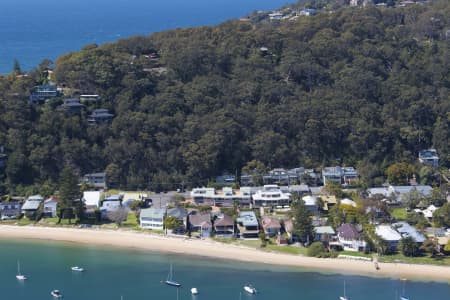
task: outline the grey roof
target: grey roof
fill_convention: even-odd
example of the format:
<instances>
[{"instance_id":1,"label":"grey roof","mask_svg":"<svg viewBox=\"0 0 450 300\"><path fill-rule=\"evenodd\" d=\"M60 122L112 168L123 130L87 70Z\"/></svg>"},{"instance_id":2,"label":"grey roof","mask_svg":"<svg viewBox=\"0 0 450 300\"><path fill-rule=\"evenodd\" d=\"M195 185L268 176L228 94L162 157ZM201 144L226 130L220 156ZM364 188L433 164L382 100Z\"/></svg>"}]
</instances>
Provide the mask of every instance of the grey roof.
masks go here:
<instances>
[{"instance_id":1,"label":"grey roof","mask_svg":"<svg viewBox=\"0 0 450 300\"><path fill-rule=\"evenodd\" d=\"M399 222L393 224L393 227L400 233L403 238L408 237L413 237L416 242L421 243L425 241L426 237L417 230L417 229L406 222Z\"/></svg>"},{"instance_id":2,"label":"grey roof","mask_svg":"<svg viewBox=\"0 0 450 300\"><path fill-rule=\"evenodd\" d=\"M338 227L336 231L337 231L340 236L346 239L359 239L361 236L359 232L355 226L351 224L345 223Z\"/></svg>"},{"instance_id":3,"label":"grey roof","mask_svg":"<svg viewBox=\"0 0 450 300\"><path fill-rule=\"evenodd\" d=\"M314 228L314 231L318 234L327 234L334 235L335 233L335 232L331 226L318 226Z\"/></svg>"},{"instance_id":4,"label":"grey roof","mask_svg":"<svg viewBox=\"0 0 450 300\"><path fill-rule=\"evenodd\" d=\"M241 211L239 215L239 218L237 218L237 222L241 223L245 226L258 226L258 221L254 212L250 211Z\"/></svg>"},{"instance_id":5,"label":"grey roof","mask_svg":"<svg viewBox=\"0 0 450 300\"><path fill-rule=\"evenodd\" d=\"M31 200L27 200L22 207L22 210L36 210L38 209L41 202L42 201Z\"/></svg>"},{"instance_id":6,"label":"grey roof","mask_svg":"<svg viewBox=\"0 0 450 300\"><path fill-rule=\"evenodd\" d=\"M383 239L383 240L388 241L398 241L403 237L389 225L377 225L375 229L375 233Z\"/></svg>"},{"instance_id":7,"label":"grey roof","mask_svg":"<svg viewBox=\"0 0 450 300\"><path fill-rule=\"evenodd\" d=\"M149 218L156 219L154 218L160 219L164 217L165 213L165 209L155 208L149 208L145 209L141 209L140 214L140 218Z\"/></svg>"},{"instance_id":8,"label":"grey roof","mask_svg":"<svg viewBox=\"0 0 450 300\"><path fill-rule=\"evenodd\" d=\"M190 215L189 218L189 223L194 226L204 226L208 227L212 226L211 223L211 217L209 213L207 214L200 214Z\"/></svg>"},{"instance_id":9,"label":"grey roof","mask_svg":"<svg viewBox=\"0 0 450 300\"><path fill-rule=\"evenodd\" d=\"M42 201L45 199L40 195L35 195L28 197L27 201L28 200L37 201Z\"/></svg>"},{"instance_id":10,"label":"grey roof","mask_svg":"<svg viewBox=\"0 0 450 300\"><path fill-rule=\"evenodd\" d=\"M234 221L232 217L224 214L220 217L217 218L214 223L215 226L232 226L234 225Z\"/></svg>"},{"instance_id":11,"label":"grey roof","mask_svg":"<svg viewBox=\"0 0 450 300\"><path fill-rule=\"evenodd\" d=\"M172 216L178 219L182 219L186 218L188 214L186 209L182 207L175 207L167 210L167 216Z\"/></svg>"}]
</instances>

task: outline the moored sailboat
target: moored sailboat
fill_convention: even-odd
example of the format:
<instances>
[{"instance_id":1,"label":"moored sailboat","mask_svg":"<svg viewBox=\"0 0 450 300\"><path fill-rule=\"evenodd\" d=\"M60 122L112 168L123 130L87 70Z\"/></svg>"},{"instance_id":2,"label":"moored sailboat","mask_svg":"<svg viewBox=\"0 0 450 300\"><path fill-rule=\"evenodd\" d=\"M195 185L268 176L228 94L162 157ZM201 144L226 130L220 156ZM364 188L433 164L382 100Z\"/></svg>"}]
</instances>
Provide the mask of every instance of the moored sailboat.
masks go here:
<instances>
[{"instance_id":1,"label":"moored sailboat","mask_svg":"<svg viewBox=\"0 0 450 300\"><path fill-rule=\"evenodd\" d=\"M169 273L165 282L165 284L170 285L168 286L180 287L181 285L181 284L174 280L173 279L173 269L172 264L171 264Z\"/></svg>"}]
</instances>

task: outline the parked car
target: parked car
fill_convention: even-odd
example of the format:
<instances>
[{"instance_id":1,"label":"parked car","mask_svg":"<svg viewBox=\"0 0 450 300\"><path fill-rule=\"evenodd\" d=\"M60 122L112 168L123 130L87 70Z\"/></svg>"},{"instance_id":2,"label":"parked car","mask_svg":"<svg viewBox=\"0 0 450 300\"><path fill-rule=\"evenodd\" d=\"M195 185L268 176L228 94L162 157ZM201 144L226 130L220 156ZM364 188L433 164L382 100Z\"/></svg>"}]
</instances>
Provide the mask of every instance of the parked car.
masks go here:
<instances>
[{"instance_id":1,"label":"parked car","mask_svg":"<svg viewBox=\"0 0 450 300\"><path fill-rule=\"evenodd\" d=\"M174 234L179 234L181 235L186 233L186 231L184 227L179 227L172 230L173 235Z\"/></svg>"}]
</instances>

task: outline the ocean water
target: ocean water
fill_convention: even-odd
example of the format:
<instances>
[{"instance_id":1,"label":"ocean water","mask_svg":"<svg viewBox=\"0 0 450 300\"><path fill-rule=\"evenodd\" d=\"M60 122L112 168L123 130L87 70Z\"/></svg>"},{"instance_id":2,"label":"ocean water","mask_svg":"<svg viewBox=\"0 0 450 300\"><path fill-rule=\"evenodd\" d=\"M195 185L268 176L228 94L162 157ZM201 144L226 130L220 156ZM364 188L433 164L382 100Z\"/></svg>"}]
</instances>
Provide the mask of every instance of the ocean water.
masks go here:
<instances>
[{"instance_id":1,"label":"ocean water","mask_svg":"<svg viewBox=\"0 0 450 300\"><path fill-rule=\"evenodd\" d=\"M350 300L380 300L399 299L398 295L403 289L411 300L450 299L450 285L445 283L410 281L330 274L321 274L305 270L208 259L200 257L180 256L133 250L126 250L101 246L78 246L74 244L48 241L7 241L0 238L0 281L1 299L29 300L34 299L42 300L51 299L50 290L60 289L65 299L102 300L120 299L122 295L124 300L159 299L201 300L275 300L318 300L337 300L343 293L345 281L347 294ZM165 280L171 264L173 265L175 279L184 285L177 292L177 288L162 284L160 280ZM252 283L258 290L258 295L249 295L242 290L245 283ZM23 282L16 281L17 260L20 260L21 272L30 278ZM82 273L70 271L72 265L80 265L87 270ZM200 293L197 297L190 294L190 287L197 287Z\"/></svg>"},{"instance_id":2,"label":"ocean water","mask_svg":"<svg viewBox=\"0 0 450 300\"><path fill-rule=\"evenodd\" d=\"M241 17L255 10L266 10L275 9L296 0L165 0L161 1L153 0L5 0L0 0L0 74L12 72L13 62L16 58L25 71L37 66L45 57L54 60L60 55L67 52L79 50L85 45L93 43L99 44L124 38L134 35L147 34L168 29L193 26L218 24L228 19Z\"/></svg>"}]
</instances>

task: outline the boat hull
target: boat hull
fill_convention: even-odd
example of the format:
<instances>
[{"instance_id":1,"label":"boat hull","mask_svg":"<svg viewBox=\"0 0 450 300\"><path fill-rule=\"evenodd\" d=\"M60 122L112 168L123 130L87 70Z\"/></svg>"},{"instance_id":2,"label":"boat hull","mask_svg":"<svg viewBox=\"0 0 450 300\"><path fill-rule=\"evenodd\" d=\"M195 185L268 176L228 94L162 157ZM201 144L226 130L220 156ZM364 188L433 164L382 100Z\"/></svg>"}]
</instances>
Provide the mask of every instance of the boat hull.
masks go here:
<instances>
[{"instance_id":1,"label":"boat hull","mask_svg":"<svg viewBox=\"0 0 450 300\"><path fill-rule=\"evenodd\" d=\"M256 289L250 286L244 286L244 289L247 293L252 294L256 294Z\"/></svg>"},{"instance_id":2,"label":"boat hull","mask_svg":"<svg viewBox=\"0 0 450 300\"><path fill-rule=\"evenodd\" d=\"M181 287L181 284L175 281L166 280L165 283L166 284L170 286L179 287Z\"/></svg>"}]
</instances>

